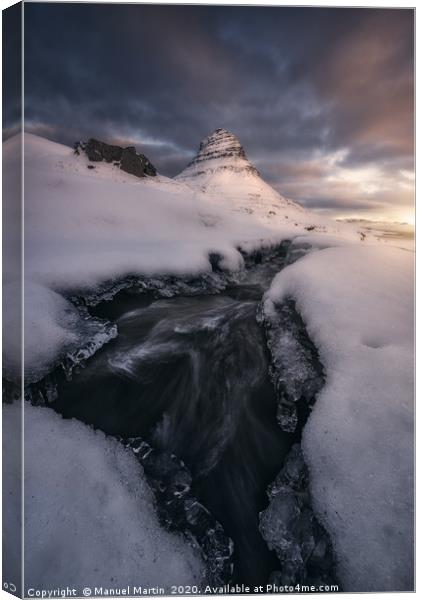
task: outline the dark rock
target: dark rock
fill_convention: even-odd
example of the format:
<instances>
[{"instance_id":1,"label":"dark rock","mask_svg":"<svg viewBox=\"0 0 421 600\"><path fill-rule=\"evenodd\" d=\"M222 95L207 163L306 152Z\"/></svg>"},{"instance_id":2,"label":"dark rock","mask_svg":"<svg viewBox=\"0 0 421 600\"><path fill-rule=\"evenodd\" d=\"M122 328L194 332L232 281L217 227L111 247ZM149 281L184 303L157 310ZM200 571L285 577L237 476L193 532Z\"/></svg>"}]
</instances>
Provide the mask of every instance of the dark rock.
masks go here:
<instances>
[{"instance_id":1,"label":"dark rock","mask_svg":"<svg viewBox=\"0 0 421 600\"><path fill-rule=\"evenodd\" d=\"M143 468L149 484L157 499L157 507L159 519L164 526L171 531L181 531L200 548L206 567L206 582L211 585L223 585L230 582L233 570L233 542L225 533L222 526L204 505L199 502L192 492L192 476L184 463L173 454L163 450L158 450L152 447L141 438L130 438L126 441L120 440L134 452Z\"/></svg>"},{"instance_id":2,"label":"dark rock","mask_svg":"<svg viewBox=\"0 0 421 600\"><path fill-rule=\"evenodd\" d=\"M221 261L223 260L223 256L219 253L215 252L210 252L208 257L212 268L212 271L217 272L218 272L222 270L220 266Z\"/></svg>"},{"instance_id":3,"label":"dark rock","mask_svg":"<svg viewBox=\"0 0 421 600\"><path fill-rule=\"evenodd\" d=\"M152 176L156 176L156 170L146 157L142 154L138 153L134 147L128 147L123 150L121 159L120 168L126 172L141 177L147 175Z\"/></svg>"},{"instance_id":4,"label":"dark rock","mask_svg":"<svg viewBox=\"0 0 421 600\"><path fill-rule=\"evenodd\" d=\"M300 447L297 443L292 448L286 459L284 466L268 491L269 505L260 515L260 530L270 549L275 550L281 565L281 570L273 573L271 579L279 585L294 585L298 583L310 585L330 584L335 582L335 566L332 548L327 532L317 520L312 510L308 472Z\"/></svg>"},{"instance_id":5,"label":"dark rock","mask_svg":"<svg viewBox=\"0 0 421 600\"><path fill-rule=\"evenodd\" d=\"M77 156L83 152L87 155L88 159L93 162L100 162L104 161L118 167L122 170L138 177L151 176L156 176L156 169L144 155L137 152L135 147L131 147L123 148L119 146L107 144L91 137L87 143L83 142L76 142L74 146L74 151ZM94 168L90 166L87 168Z\"/></svg>"},{"instance_id":6,"label":"dark rock","mask_svg":"<svg viewBox=\"0 0 421 600\"><path fill-rule=\"evenodd\" d=\"M180 175L180 178L194 176L199 176L207 172L209 160L211 163L211 167L213 173L215 168L219 171L234 171L254 174L259 175L258 171L247 158L244 150L240 142L236 136L227 130L219 128L201 142L197 155ZM214 160L220 160L219 165L212 164Z\"/></svg>"},{"instance_id":7,"label":"dark rock","mask_svg":"<svg viewBox=\"0 0 421 600\"><path fill-rule=\"evenodd\" d=\"M101 161L105 160L106 162L119 161L121 160L123 149L118 146L110 145L90 137L84 149L90 161Z\"/></svg>"}]
</instances>

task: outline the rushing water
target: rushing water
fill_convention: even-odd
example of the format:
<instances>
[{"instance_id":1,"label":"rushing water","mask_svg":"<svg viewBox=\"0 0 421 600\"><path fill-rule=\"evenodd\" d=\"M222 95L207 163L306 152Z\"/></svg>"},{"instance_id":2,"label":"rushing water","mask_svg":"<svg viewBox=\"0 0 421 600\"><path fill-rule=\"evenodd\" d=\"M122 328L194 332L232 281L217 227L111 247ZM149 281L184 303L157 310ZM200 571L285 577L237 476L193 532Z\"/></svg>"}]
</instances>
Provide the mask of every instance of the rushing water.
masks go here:
<instances>
[{"instance_id":1,"label":"rushing water","mask_svg":"<svg viewBox=\"0 0 421 600\"><path fill-rule=\"evenodd\" d=\"M122 292L111 302L104 303L95 310L96 315L115 320L119 335L91 360L86 367L61 389L54 408L66 417L75 417L108 433L126 438L140 436L155 448L171 451L186 463L193 476L193 489L196 496L213 514L234 542L234 582L255 585L266 584L269 574L278 567L275 556L268 549L258 529L258 515L267 505L265 491L276 476L295 437L281 431L276 420L276 398L268 373L268 358L264 333L256 320L256 308L279 265L275 263L253 267L244 283L225 290L222 294L161 299Z\"/></svg>"}]
</instances>

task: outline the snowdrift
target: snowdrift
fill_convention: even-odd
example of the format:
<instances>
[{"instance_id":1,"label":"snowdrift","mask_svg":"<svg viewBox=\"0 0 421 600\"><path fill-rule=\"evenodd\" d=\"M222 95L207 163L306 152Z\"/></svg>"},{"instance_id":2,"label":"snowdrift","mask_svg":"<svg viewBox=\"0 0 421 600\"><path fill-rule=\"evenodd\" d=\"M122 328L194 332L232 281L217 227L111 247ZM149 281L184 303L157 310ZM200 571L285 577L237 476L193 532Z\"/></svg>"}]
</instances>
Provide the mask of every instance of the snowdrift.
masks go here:
<instances>
[{"instance_id":1,"label":"snowdrift","mask_svg":"<svg viewBox=\"0 0 421 600\"><path fill-rule=\"evenodd\" d=\"M309 469L314 508L332 539L338 562L338 572L344 591L407 590L412 588L413 354L413 252L385 245L368 235L364 241L352 225L335 223L309 212L281 196L261 179L234 136L220 129L202 143L197 157L174 181L161 176L139 180L110 164L99 163L89 170L87 156L75 156L71 148L25 133L25 372L29 382L37 381L64 356L70 356L94 338L93 351L113 337L113 332L71 303L72 297L137 276L196 275L212 272L211 255L218 255L221 269L235 273L245 266L239 248L252 250L290 240L294 261L276 277L265 298L264 309L267 319L286 299L293 299L326 370L327 379L303 432L303 452ZM40 539L40 558L30 557L29 573L43 573L36 561L51 565L44 582L59 581L63 540L70 546L62 559L74 561L74 575L82 581L98 567L103 582L123 555L131 560L117 575L123 579L140 569L155 576L191 583L202 567L187 543L163 532L157 524L149 494L137 464L115 443L77 423L64 422L49 411L28 407L27 411L28 483L36 513L27 513L31 539ZM14 197L6 191L20 171L19 138L12 138L2 146L6 165L4 202ZM19 348L12 343L19 334L19 323L10 323L5 341L5 375L11 379L19 374ZM86 521L71 524L64 511L64 494L76 494L67 483L77 478L76 502L90 507ZM11 303L19 295L19 285L12 272L5 272L5 294ZM79 544L92 548L89 561L82 565L75 550ZM39 488L47 466L51 468L44 492ZM9 205L9 210L19 228L19 209ZM93 509L105 503L101 522ZM118 491L114 501L109 491L112 484ZM6 408L6 421L17 408ZM89 481L86 459L94 479ZM47 535L55 527L54 542ZM160 544L164 553L156 557Z\"/></svg>"},{"instance_id":2,"label":"snowdrift","mask_svg":"<svg viewBox=\"0 0 421 600\"><path fill-rule=\"evenodd\" d=\"M338 573L345 591L400 591L413 589L413 442L414 438L413 389L413 331L413 279L414 257L412 252L395 248L353 247L327 248L309 255L278 273L265 297L264 309L268 319L286 299L293 299L319 352L326 371L326 384L319 395L303 433L304 456L310 470L313 505L319 518L331 535L338 561Z\"/></svg>"},{"instance_id":3,"label":"snowdrift","mask_svg":"<svg viewBox=\"0 0 421 600\"><path fill-rule=\"evenodd\" d=\"M311 233L304 228L313 226L319 217L285 201L257 176L257 184L262 190L255 206L264 205L266 217L262 221L252 212L239 211L229 193L234 193L246 202L250 202L247 180L239 188L236 173L232 180L228 171L222 202L215 202L214 196L192 185L160 176L141 179L122 171L112 164L95 163L95 169L88 169L89 160L85 155L77 156L72 149L31 134L25 134L25 312L25 366L27 378L34 380L51 366L51 358L69 351L72 338L76 351L84 327L81 320L77 325L75 313L72 331L62 331L69 308L58 295L84 294L106 283L111 284L133 275L192 275L211 271L210 252L220 255L222 268L234 271L243 268L243 259L237 248L241 245L251 249L278 243L282 240ZM13 137L3 144L3 152L8 168L5 172L5 203L14 197L7 192L20 172L20 137ZM322 231L335 236L341 232L348 241L359 239L354 228L325 220ZM16 351L6 352L5 370L11 378L19 366ZM12 299L17 289L13 273L5 273L5 294ZM279 204L279 214L268 216L273 203ZM11 326L9 340L19 337L16 328ZM15 221L19 229L20 212L15 210ZM41 327L43 320L49 326Z\"/></svg>"},{"instance_id":4,"label":"snowdrift","mask_svg":"<svg viewBox=\"0 0 421 600\"><path fill-rule=\"evenodd\" d=\"M181 536L167 533L158 522L152 493L146 483L142 468L132 453L115 440L74 420L65 420L48 408L36 408L25 402L24 420L25 424L25 536L28 546L25 553L25 572L26 588L48 589L70 585L111 588L131 585L144 587L200 584L204 569L199 551L191 548ZM20 412L17 403L4 408L3 416L6 435L12 435L13 425ZM8 469L11 478L3 483L12 494L18 481ZM13 536L13 518L5 521L5 535Z\"/></svg>"}]
</instances>

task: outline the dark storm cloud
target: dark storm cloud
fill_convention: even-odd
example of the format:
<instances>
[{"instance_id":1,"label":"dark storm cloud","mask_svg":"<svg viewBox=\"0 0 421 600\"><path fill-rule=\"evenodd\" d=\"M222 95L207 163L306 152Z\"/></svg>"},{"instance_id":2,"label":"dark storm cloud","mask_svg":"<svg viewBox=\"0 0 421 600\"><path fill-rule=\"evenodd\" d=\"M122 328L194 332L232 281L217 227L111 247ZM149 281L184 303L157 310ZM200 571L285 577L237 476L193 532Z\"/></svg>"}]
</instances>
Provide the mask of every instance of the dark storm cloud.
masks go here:
<instances>
[{"instance_id":1,"label":"dark storm cloud","mask_svg":"<svg viewBox=\"0 0 421 600\"><path fill-rule=\"evenodd\" d=\"M406 10L128 5L25 4L26 114L28 129L67 144L91 136L137 144L164 174L173 175L182 169L195 152L201 138L217 127L227 127L239 136L250 158L255 161L262 174L282 191L312 207L327 208L325 190L313 189L319 177L303 168L321 169L319 185L330 186L328 169L338 169L346 184L347 173L373 164L380 175L390 162L411 170L413 146L413 12ZM370 205L371 200L355 185L353 200L337 181L330 191L338 195L335 199L329 194L332 209L348 211ZM303 166L294 178L290 164ZM344 148L347 152L336 160L331 157ZM394 200L408 205L408 197Z\"/></svg>"},{"instance_id":2,"label":"dark storm cloud","mask_svg":"<svg viewBox=\"0 0 421 600\"><path fill-rule=\"evenodd\" d=\"M22 12L20 4L16 4L3 11L2 18L2 46L3 58L2 81L3 98L2 99L3 131L12 135L18 131L21 125L21 81L22 77L21 64L22 26Z\"/></svg>"}]
</instances>

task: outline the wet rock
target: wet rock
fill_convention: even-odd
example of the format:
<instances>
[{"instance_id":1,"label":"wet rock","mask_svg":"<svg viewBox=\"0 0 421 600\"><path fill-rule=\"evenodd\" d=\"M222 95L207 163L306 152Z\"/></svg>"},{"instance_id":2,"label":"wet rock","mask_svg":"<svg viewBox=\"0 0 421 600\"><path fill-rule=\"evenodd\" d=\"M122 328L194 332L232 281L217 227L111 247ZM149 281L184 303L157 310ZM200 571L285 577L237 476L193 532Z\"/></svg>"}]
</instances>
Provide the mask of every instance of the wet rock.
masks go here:
<instances>
[{"instance_id":1,"label":"wet rock","mask_svg":"<svg viewBox=\"0 0 421 600\"><path fill-rule=\"evenodd\" d=\"M221 261L223 260L223 256L219 253L215 252L211 252L210 254L209 252L209 261L214 272L218 272L222 270L220 266Z\"/></svg>"},{"instance_id":2,"label":"wet rock","mask_svg":"<svg viewBox=\"0 0 421 600\"><path fill-rule=\"evenodd\" d=\"M207 294L218 294L230 286L238 284L247 276L247 270L258 264L267 264L275 262L279 265L279 271L284 265L291 242L285 241L279 244L256 251L240 247L238 249L244 259L245 269L234 273L220 268L220 263L224 257L218 253L210 253L209 257L213 270L196 276L178 276L165 275L152 277L142 276L129 276L117 281L105 281L95 289L90 290L74 289L69 295L69 301L78 306L82 305L94 307L101 303L110 301L119 293L124 291L134 294L152 293L157 298L170 298L183 295L188 296ZM276 266L274 274L278 271Z\"/></svg>"},{"instance_id":3,"label":"wet rock","mask_svg":"<svg viewBox=\"0 0 421 600\"><path fill-rule=\"evenodd\" d=\"M282 568L271 575L272 583L280 586L293 585L297 583L316 586L335 583L335 564L329 536L313 513L309 488L309 475L300 446L295 444L286 459L282 469L268 491L269 505L260 515L260 530L270 549L275 550ZM324 370L317 351L292 300L288 300L279 305L264 302L260 307L258 318L265 326L267 342L272 361L270 373L278 398L277 421L283 430L289 432L300 431L307 419L309 412L325 382Z\"/></svg>"},{"instance_id":4,"label":"wet rock","mask_svg":"<svg viewBox=\"0 0 421 600\"><path fill-rule=\"evenodd\" d=\"M24 398L34 405L47 406L53 403L57 398L57 391L64 381L70 381L74 372L83 369L89 359L95 355L98 350L117 336L117 326L107 320L91 317L84 306L79 306L77 310L81 319L81 327L79 331L81 346L73 351L69 350L62 355L58 356L53 368L39 380L31 380L29 373L25 381Z\"/></svg>"},{"instance_id":5,"label":"wet rock","mask_svg":"<svg viewBox=\"0 0 421 600\"><path fill-rule=\"evenodd\" d=\"M268 490L269 506L260 515L260 530L269 548L275 551L281 564L281 570L271 574L271 582L284 586L298 583L308 585L334 584L334 561L331 544L327 533L312 512L308 472L300 447L297 443L292 448L286 459L284 466Z\"/></svg>"},{"instance_id":6,"label":"wet rock","mask_svg":"<svg viewBox=\"0 0 421 600\"><path fill-rule=\"evenodd\" d=\"M258 265L273 262L279 263L279 270L281 270L285 265L291 243L289 240L285 240L276 245L256 249L248 250L240 246L238 250L243 257L246 269Z\"/></svg>"},{"instance_id":7,"label":"wet rock","mask_svg":"<svg viewBox=\"0 0 421 600\"><path fill-rule=\"evenodd\" d=\"M194 494L190 471L174 454L154 449L140 438L121 441L130 447L142 465L155 496L161 521L168 529L184 533L193 545L200 547L207 566L207 579L210 584L221 585L230 581L233 570L233 544L220 524ZM280 558L282 569L271 575L280 584L295 581L316 581L320 573L320 581L331 568L331 556L329 540L314 517L309 500L303 500L308 494L308 475L301 459L286 461L282 472L271 487L269 507L262 513L261 523L268 546L274 549ZM291 302L274 315L260 315L267 329L268 343L273 357L272 376L277 387L279 400L278 419L287 431L295 429L298 421L297 407L303 399L306 406L314 401L313 392L323 386L323 372L315 388L307 387L315 371L309 367L297 383L294 363L302 358L299 352L300 347L310 366L317 357L294 306ZM118 282L111 282L92 292L92 297L85 294L73 299L78 306L89 305L94 306L103 300L110 299L121 290L130 290L136 293L151 292L158 297L207 293L216 293L228 285L237 275L213 271L202 276L182 279L168 276L148 278L134 277ZM246 264L253 265L279 260L283 264L290 242L272 248L254 252L242 251ZM298 350L284 356L282 343L278 348L276 340L281 329L296 341ZM44 389L44 404L48 395L56 391ZM94 348L87 348L87 356L92 354ZM214 256L216 269L220 256ZM282 352L280 358L275 350ZM297 400L293 399L295 389Z\"/></svg>"},{"instance_id":8,"label":"wet rock","mask_svg":"<svg viewBox=\"0 0 421 600\"><path fill-rule=\"evenodd\" d=\"M98 288L90 292L75 289L69 299L77 306L81 305L94 307L103 302L111 301L118 293L125 292L132 294L139 294L152 293L155 298L170 298L183 295L188 296L207 294L217 294L224 290L228 285L238 283L240 274L218 271L206 273L200 276L190 277L161 276L153 277L133 276L127 277L117 282L105 282Z\"/></svg>"},{"instance_id":9,"label":"wet rock","mask_svg":"<svg viewBox=\"0 0 421 600\"><path fill-rule=\"evenodd\" d=\"M206 508L195 497L191 490L192 477L185 464L174 455L166 451L156 450L140 438L131 438L124 442L134 453L143 467L150 486L156 495L158 515L162 524L171 531L181 531L192 540L193 544L199 547L206 565L206 582L210 585L222 585L230 582L233 570L233 542L225 533L221 525Z\"/></svg>"}]
</instances>

